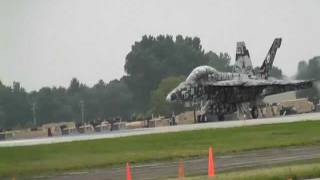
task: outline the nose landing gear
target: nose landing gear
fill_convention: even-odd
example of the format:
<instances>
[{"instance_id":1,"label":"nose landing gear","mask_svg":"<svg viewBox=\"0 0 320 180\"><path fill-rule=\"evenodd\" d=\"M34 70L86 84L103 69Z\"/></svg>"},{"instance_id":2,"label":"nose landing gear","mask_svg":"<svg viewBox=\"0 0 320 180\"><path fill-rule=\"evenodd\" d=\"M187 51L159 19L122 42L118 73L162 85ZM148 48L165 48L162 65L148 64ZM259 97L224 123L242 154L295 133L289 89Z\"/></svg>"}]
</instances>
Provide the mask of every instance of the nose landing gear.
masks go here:
<instances>
[{"instance_id":1,"label":"nose landing gear","mask_svg":"<svg viewBox=\"0 0 320 180\"><path fill-rule=\"evenodd\" d=\"M258 109L255 105L253 108L252 106L251 113L253 119L259 118L258 117L259 115L258 110Z\"/></svg>"}]
</instances>

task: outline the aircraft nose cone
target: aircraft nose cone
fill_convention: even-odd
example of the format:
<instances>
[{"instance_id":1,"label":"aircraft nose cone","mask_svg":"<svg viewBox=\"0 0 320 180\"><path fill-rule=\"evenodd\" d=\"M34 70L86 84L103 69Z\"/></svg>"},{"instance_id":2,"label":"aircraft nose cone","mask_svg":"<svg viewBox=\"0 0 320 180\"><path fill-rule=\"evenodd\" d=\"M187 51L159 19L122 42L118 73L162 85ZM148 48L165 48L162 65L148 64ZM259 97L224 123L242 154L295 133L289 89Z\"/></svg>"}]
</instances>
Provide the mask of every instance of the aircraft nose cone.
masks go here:
<instances>
[{"instance_id":1,"label":"aircraft nose cone","mask_svg":"<svg viewBox=\"0 0 320 180\"><path fill-rule=\"evenodd\" d=\"M167 102L171 102L171 93L167 95L166 100Z\"/></svg>"},{"instance_id":2,"label":"aircraft nose cone","mask_svg":"<svg viewBox=\"0 0 320 180\"><path fill-rule=\"evenodd\" d=\"M175 93L169 93L166 98L166 101L169 102L174 102L172 101L176 100L177 97Z\"/></svg>"}]
</instances>

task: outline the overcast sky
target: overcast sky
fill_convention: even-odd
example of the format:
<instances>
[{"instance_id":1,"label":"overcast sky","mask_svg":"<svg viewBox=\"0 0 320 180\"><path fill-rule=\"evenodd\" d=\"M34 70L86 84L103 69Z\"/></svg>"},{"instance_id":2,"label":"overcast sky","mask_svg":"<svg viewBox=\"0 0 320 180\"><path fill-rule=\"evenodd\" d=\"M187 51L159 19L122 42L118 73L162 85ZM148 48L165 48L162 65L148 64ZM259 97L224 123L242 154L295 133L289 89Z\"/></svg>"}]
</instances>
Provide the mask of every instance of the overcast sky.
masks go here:
<instances>
[{"instance_id":1,"label":"overcast sky","mask_svg":"<svg viewBox=\"0 0 320 180\"><path fill-rule=\"evenodd\" d=\"M125 57L134 41L139 41L144 34L156 35L161 34L196 36L200 38L205 51L228 52L231 56L233 65L235 54L236 41L245 41L250 53L254 66L260 66L274 38L283 37L282 47L278 50L274 64L282 69L286 75L292 76L296 72L298 60L307 60L320 54L320 0L268 0L262 1L254 0L250 1L238 0L192 0L89 0L0 0L0 80L7 85L11 85L13 81L18 81L29 91L38 89L44 86L68 86L71 78L75 77L90 86L102 79L106 82L124 75L124 69Z\"/></svg>"}]
</instances>

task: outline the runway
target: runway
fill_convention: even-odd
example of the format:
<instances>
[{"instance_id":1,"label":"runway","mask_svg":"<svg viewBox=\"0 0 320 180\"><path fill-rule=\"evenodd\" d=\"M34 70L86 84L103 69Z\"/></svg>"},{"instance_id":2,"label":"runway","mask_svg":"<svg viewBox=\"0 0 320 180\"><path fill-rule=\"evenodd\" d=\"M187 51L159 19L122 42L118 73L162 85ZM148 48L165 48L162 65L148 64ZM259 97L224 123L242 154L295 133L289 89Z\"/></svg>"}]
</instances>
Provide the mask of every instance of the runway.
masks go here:
<instances>
[{"instance_id":1,"label":"runway","mask_svg":"<svg viewBox=\"0 0 320 180\"><path fill-rule=\"evenodd\" d=\"M216 155L215 160L216 172L219 173L225 171L230 171L242 168L270 167L274 165L299 161L305 161L320 158L320 146L309 146L305 147L293 147L259 150L228 154L226 155ZM102 169L87 170L64 173L64 174L49 176L42 176L34 177L31 179L56 180L82 180L91 179L98 180L103 179L114 180L125 179L125 168L123 164L123 167L117 167ZM164 179L177 177L179 161L173 162L154 163L131 165L132 178L135 179L147 180ZM207 172L207 167L208 163L206 158L201 158L199 159L193 159L185 160L184 163L186 176L195 175L205 175Z\"/></svg>"},{"instance_id":2,"label":"runway","mask_svg":"<svg viewBox=\"0 0 320 180\"><path fill-rule=\"evenodd\" d=\"M183 131L187 131L212 128L226 128L247 126L251 126L267 124L274 124L295 122L308 120L313 121L320 120L320 113L319 112L315 113L310 113L294 115L278 117L270 118L243 120L236 120L220 122L215 122L196 124L192 124L172 126L165 127L147 128L142 128L136 129L115 131L109 132L105 132L89 134L81 134L62 136L50 137L29 139L11 140L0 141L0 147L25 146L44 144L60 143L65 142L79 141L88 140L110 138L123 137L127 136L140 135L160 133L174 132Z\"/></svg>"}]
</instances>

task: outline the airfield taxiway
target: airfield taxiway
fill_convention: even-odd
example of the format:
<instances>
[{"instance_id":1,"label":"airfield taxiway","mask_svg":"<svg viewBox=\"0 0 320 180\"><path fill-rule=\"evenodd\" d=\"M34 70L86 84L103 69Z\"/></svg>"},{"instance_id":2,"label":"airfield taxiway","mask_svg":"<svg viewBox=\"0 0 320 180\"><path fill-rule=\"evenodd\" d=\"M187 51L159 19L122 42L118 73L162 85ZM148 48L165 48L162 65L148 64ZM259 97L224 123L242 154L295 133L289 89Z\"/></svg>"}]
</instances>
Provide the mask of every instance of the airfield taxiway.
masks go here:
<instances>
[{"instance_id":1,"label":"airfield taxiway","mask_svg":"<svg viewBox=\"0 0 320 180\"><path fill-rule=\"evenodd\" d=\"M308 161L320 158L320 146L308 146L304 147L294 147L278 148L258 150L234 153L223 155L215 155L215 162L216 172L230 171L245 168L271 167L275 165L284 164L300 161ZM125 179L125 165L122 167L115 167L102 169L82 170L83 171L68 172L63 174L48 176L38 176L30 179L57 180L82 180L89 179L102 180L106 179L111 180ZM142 164L131 165L131 170L133 179L149 180L173 178L177 177L178 172L179 160L174 162L162 162ZM196 159L184 160L185 172L185 176L196 175L205 175L207 172L207 167L208 163L206 158L200 158Z\"/></svg>"},{"instance_id":2,"label":"airfield taxiway","mask_svg":"<svg viewBox=\"0 0 320 180\"><path fill-rule=\"evenodd\" d=\"M188 131L201 129L216 128L228 128L235 127L250 126L268 124L288 123L293 122L304 121L308 120L313 121L320 120L320 112L316 112L314 113L310 113L293 115L277 117L245 120L235 120L219 122L202 123L196 124L192 124L172 126L151 128L143 128L127 130L112 131L88 134L80 134L61 136L50 137L29 139L9 140L0 141L0 147L23 146L46 144L58 143L67 142L88 140L110 138L123 137L127 136L140 135L160 133L174 132L183 131Z\"/></svg>"}]
</instances>

